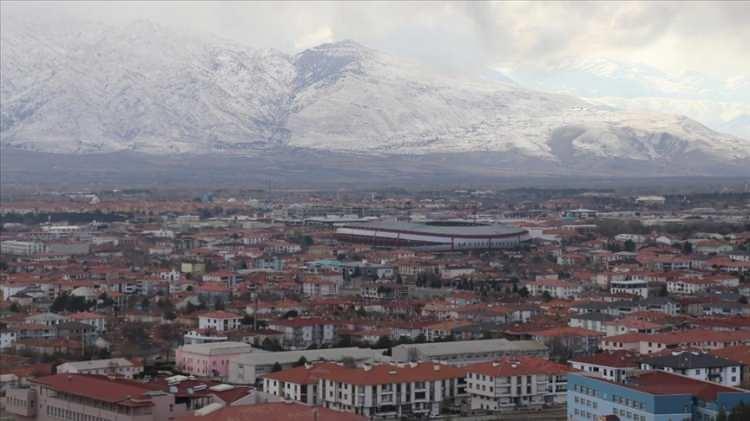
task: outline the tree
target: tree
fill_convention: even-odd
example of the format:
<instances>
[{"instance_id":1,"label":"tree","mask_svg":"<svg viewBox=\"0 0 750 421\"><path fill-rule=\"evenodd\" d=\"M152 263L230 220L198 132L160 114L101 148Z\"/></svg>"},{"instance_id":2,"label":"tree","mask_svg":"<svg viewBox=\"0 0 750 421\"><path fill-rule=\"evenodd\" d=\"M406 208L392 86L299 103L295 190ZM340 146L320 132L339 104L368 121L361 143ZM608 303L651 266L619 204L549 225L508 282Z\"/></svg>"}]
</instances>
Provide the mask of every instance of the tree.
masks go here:
<instances>
[{"instance_id":1,"label":"tree","mask_svg":"<svg viewBox=\"0 0 750 421\"><path fill-rule=\"evenodd\" d=\"M379 349L383 349L390 348L394 345L393 344L390 337L385 335L384 336L380 336L378 340L374 346L374 348Z\"/></svg>"},{"instance_id":2,"label":"tree","mask_svg":"<svg viewBox=\"0 0 750 421\"><path fill-rule=\"evenodd\" d=\"M630 252L635 252L636 250L636 246L635 242L630 239L629 239L625 241L624 245L625 251Z\"/></svg>"},{"instance_id":3,"label":"tree","mask_svg":"<svg viewBox=\"0 0 750 421\"><path fill-rule=\"evenodd\" d=\"M13 302L10 306L9 309L11 312L16 313L20 312L21 310L20 306L17 302Z\"/></svg>"},{"instance_id":4,"label":"tree","mask_svg":"<svg viewBox=\"0 0 750 421\"><path fill-rule=\"evenodd\" d=\"M546 302L553 300L551 295L548 291L544 291L542 295L542 299Z\"/></svg>"},{"instance_id":5,"label":"tree","mask_svg":"<svg viewBox=\"0 0 750 421\"><path fill-rule=\"evenodd\" d=\"M307 359L303 356L302 355L294 365L294 367L299 367L304 366L308 363Z\"/></svg>"},{"instance_id":6,"label":"tree","mask_svg":"<svg viewBox=\"0 0 750 421\"><path fill-rule=\"evenodd\" d=\"M728 417L726 412L724 408L722 406L719 411L715 419L715 421L728 421Z\"/></svg>"},{"instance_id":7,"label":"tree","mask_svg":"<svg viewBox=\"0 0 750 421\"><path fill-rule=\"evenodd\" d=\"M682 250L683 254L692 254L693 250L693 245L689 241L685 241L682 245Z\"/></svg>"},{"instance_id":8,"label":"tree","mask_svg":"<svg viewBox=\"0 0 750 421\"><path fill-rule=\"evenodd\" d=\"M214 300L214 309L217 310L223 310L225 309L225 305L224 302L221 297L216 297Z\"/></svg>"},{"instance_id":9,"label":"tree","mask_svg":"<svg viewBox=\"0 0 750 421\"><path fill-rule=\"evenodd\" d=\"M519 296L524 298L528 297L530 293L529 292L528 288L525 286L521 288L518 291Z\"/></svg>"},{"instance_id":10,"label":"tree","mask_svg":"<svg viewBox=\"0 0 750 421\"><path fill-rule=\"evenodd\" d=\"M278 372L282 370L282 367L279 362L275 362L272 368L272 372Z\"/></svg>"},{"instance_id":11,"label":"tree","mask_svg":"<svg viewBox=\"0 0 750 421\"><path fill-rule=\"evenodd\" d=\"M660 297L664 297L668 296L668 290L666 286L667 285L662 285L659 290L658 295Z\"/></svg>"}]
</instances>

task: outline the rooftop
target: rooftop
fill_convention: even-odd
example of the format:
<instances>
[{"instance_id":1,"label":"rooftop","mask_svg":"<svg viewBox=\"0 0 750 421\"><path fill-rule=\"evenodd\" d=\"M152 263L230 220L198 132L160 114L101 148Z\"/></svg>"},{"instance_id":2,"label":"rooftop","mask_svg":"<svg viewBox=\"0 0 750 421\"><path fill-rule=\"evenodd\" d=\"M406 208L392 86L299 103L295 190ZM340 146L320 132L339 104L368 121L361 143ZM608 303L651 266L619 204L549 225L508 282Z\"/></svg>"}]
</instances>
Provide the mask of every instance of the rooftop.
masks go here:
<instances>
[{"instance_id":1,"label":"rooftop","mask_svg":"<svg viewBox=\"0 0 750 421\"><path fill-rule=\"evenodd\" d=\"M523 233L527 230L510 225L501 224L485 225L473 225L451 226L431 225L418 223L394 221L374 221L367 223L355 223L343 225L342 228L350 228L387 231L420 234L428 234L461 237L485 237L500 236Z\"/></svg>"}]
</instances>

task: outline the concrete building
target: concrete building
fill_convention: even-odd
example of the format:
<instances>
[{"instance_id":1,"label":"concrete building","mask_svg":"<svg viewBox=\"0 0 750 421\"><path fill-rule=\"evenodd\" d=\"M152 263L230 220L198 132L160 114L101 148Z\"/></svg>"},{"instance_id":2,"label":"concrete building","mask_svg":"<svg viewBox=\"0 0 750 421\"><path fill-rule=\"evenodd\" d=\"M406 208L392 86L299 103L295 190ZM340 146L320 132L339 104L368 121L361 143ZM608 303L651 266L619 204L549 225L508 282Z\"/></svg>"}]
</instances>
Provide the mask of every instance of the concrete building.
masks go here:
<instances>
[{"instance_id":1,"label":"concrete building","mask_svg":"<svg viewBox=\"0 0 750 421\"><path fill-rule=\"evenodd\" d=\"M94 374L121 377L131 379L135 376L143 372L143 364L136 364L129 360L124 358L112 358L106 359L71 362L67 362L57 366L56 371L59 374Z\"/></svg>"},{"instance_id":2,"label":"concrete building","mask_svg":"<svg viewBox=\"0 0 750 421\"><path fill-rule=\"evenodd\" d=\"M308 362L321 361L341 361L348 358L358 365L365 363L387 362L391 359L383 354L383 350L351 347L349 348L336 348L278 352L255 352L241 355L231 359L229 373L229 382L237 384L254 384L261 377L272 372L274 366L278 364L283 369L289 369L303 358Z\"/></svg>"},{"instance_id":3,"label":"concrete building","mask_svg":"<svg viewBox=\"0 0 750 421\"><path fill-rule=\"evenodd\" d=\"M631 377L627 383L621 384L576 373L568 375L567 420L574 421L613 419L643 421L694 420L714 420L722 407L728 413L741 402L750 403L750 392L745 390L702 381L679 375L658 371L654 371Z\"/></svg>"},{"instance_id":4,"label":"concrete building","mask_svg":"<svg viewBox=\"0 0 750 421\"><path fill-rule=\"evenodd\" d=\"M676 351L663 355L655 356L641 360L641 370L659 370L683 375L694 379L713 382L728 386L738 386L741 384L742 364L706 353L687 351Z\"/></svg>"},{"instance_id":5,"label":"concrete building","mask_svg":"<svg viewBox=\"0 0 750 421\"><path fill-rule=\"evenodd\" d=\"M318 345L332 343L335 339L335 325L333 322L318 318L311 318L301 317L293 319L281 319L270 322L267 328L283 333L282 342L285 346L297 348L306 348L313 344Z\"/></svg>"},{"instance_id":6,"label":"concrete building","mask_svg":"<svg viewBox=\"0 0 750 421\"><path fill-rule=\"evenodd\" d=\"M30 387L11 389L7 391L5 399L6 411L20 419L44 421L73 420L106 421L114 420L123 421L158 421L167 420L187 413L187 407L176 403L174 395L130 381L113 380L103 376L72 374L58 374L30 380Z\"/></svg>"},{"instance_id":7,"label":"concrete building","mask_svg":"<svg viewBox=\"0 0 750 421\"><path fill-rule=\"evenodd\" d=\"M489 339L483 340L427 343L423 344L409 344L399 345L392 348L392 357L394 361L408 362L430 360L443 361L456 365L464 365L472 363L491 361L505 356L526 355L544 357L548 356L548 349L544 344L531 340L512 341L505 339Z\"/></svg>"},{"instance_id":8,"label":"concrete building","mask_svg":"<svg viewBox=\"0 0 750 421\"><path fill-rule=\"evenodd\" d=\"M46 247L44 243L33 241L4 240L0 242L0 254L6 255L25 256L29 256L39 254L46 252Z\"/></svg>"},{"instance_id":9,"label":"concrete building","mask_svg":"<svg viewBox=\"0 0 750 421\"><path fill-rule=\"evenodd\" d=\"M614 382L622 382L635 373L639 368L638 355L634 353L626 351L616 351L612 352L606 352L585 356L580 356L570 360L569 363L573 368L591 376L602 378Z\"/></svg>"},{"instance_id":10,"label":"concrete building","mask_svg":"<svg viewBox=\"0 0 750 421\"><path fill-rule=\"evenodd\" d=\"M570 367L537 357L517 356L502 358L494 361L469 365L465 367L466 371L467 391L469 395L470 406L471 410L485 410L494 411L564 404L566 395L567 373L573 371Z\"/></svg>"},{"instance_id":11,"label":"concrete building","mask_svg":"<svg viewBox=\"0 0 750 421\"><path fill-rule=\"evenodd\" d=\"M341 239L359 242L399 246L425 246L440 247L448 250L493 249L514 247L530 239L528 232L524 229L508 225L440 225L434 224L388 221L375 221L375 222L356 224L346 224L336 229L336 236Z\"/></svg>"},{"instance_id":12,"label":"concrete building","mask_svg":"<svg viewBox=\"0 0 750 421\"><path fill-rule=\"evenodd\" d=\"M175 353L176 368L191 375L206 377L216 377L225 378L228 376L229 364L232 359L241 355L250 353L255 351L252 346L241 342L234 342L229 341L221 342L185 345L178 348Z\"/></svg>"},{"instance_id":13,"label":"concrete building","mask_svg":"<svg viewBox=\"0 0 750 421\"><path fill-rule=\"evenodd\" d=\"M264 380L264 391L284 398L312 402L331 409L363 415L371 418L400 417L435 417L440 415L443 405L455 403L465 397L465 370L451 365L425 362L417 363L366 365L360 368L348 367L340 363L323 363L270 374ZM309 393L315 393L315 397L311 398ZM310 387L316 380L318 385Z\"/></svg>"},{"instance_id":14,"label":"concrete building","mask_svg":"<svg viewBox=\"0 0 750 421\"><path fill-rule=\"evenodd\" d=\"M241 326L242 319L243 317L231 312L223 311L215 311L207 313L198 316L199 324L199 330L212 329L218 332L222 332L237 329Z\"/></svg>"}]
</instances>

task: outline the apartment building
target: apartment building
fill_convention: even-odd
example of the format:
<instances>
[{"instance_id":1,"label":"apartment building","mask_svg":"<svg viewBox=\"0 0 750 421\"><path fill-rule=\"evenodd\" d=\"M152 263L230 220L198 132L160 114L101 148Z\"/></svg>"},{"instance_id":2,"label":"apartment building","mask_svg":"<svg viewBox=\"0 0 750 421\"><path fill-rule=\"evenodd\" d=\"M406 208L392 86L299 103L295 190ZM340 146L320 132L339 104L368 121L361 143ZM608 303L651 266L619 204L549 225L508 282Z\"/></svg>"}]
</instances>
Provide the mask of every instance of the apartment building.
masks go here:
<instances>
[{"instance_id":1,"label":"apartment building","mask_svg":"<svg viewBox=\"0 0 750 421\"><path fill-rule=\"evenodd\" d=\"M721 384L727 386L738 386L741 384L742 364L706 353L690 351L677 351L665 354L647 358L641 360L641 369L646 370L660 370L672 373L680 374L694 379L708 381Z\"/></svg>"},{"instance_id":2,"label":"apartment building","mask_svg":"<svg viewBox=\"0 0 750 421\"><path fill-rule=\"evenodd\" d=\"M317 397L319 404L330 409L354 413L372 418L391 417L434 417L440 415L443 405L454 403L466 397L465 369L440 363L423 362L417 363L367 365L360 368L350 368L340 364L328 364L323 372L318 374Z\"/></svg>"},{"instance_id":3,"label":"apartment building","mask_svg":"<svg viewBox=\"0 0 750 421\"><path fill-rule=\"evenodd\" d=\"M268 328L283 333L282 343L286 346L300 348L306 348L313 344L318 345L332 343L335 339L335 323L318 318L304 318L274 320L270 322Z\"/></svg>"},{"instance_id":4,"label":"apartment building","mask_svg":"<svg viewBox=\"0 0 750 421\"><path fill-rule=\"evenodd\" d=\"M198 317L199 325L199 330L208 329L212 329L216 331L221 332L237 329L241 327L242 317L234 313L223 311L215 311L203 314Z\"/></svg>"},{"instance_id":5,"label":"apartment building","mask_svg":"<svg viewBox=\"0 0 750 421\"><path fill-rule=\"evenodd\" d=\"M502 358L494 361L474 364L466 366L466 380L471 410L483 410L496 411L561 404L565 402L567 379L566 375L573 370L570 367L537 357L518 356Z\"/></svg>"}]
</instances>

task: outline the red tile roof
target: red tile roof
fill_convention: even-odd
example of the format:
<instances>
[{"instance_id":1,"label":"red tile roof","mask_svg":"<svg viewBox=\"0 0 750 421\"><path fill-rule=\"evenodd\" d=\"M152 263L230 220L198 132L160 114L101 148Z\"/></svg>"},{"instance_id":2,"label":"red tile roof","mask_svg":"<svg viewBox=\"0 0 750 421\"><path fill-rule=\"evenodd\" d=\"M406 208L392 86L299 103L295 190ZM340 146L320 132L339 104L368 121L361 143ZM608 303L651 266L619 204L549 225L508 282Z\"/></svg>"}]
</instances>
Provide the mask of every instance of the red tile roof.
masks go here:
<instances>
[{"instance_id":1,"label":"red tile roof","mask_svg":"<svg viewBox=\"0 0 750 421\"><path fill-rule=\"evenodd\" d=\"M465 367L466 371L470 373L476 373L494 377L502 377L532 375L538 374L545 375L556 375L569 373L575 370L565 365L559 364L542 358L525 356L520 356L516 357L504 357L495 361L473 364Z\"/></svg>"},{"instance_id":2,"label":"red tile roof","mask_svg":"<svg viewBox=\"0 0 750 421\"><path fill-rule=\"evenodd\" d=\"M153 388L131 382L110 379L104 376L73 374L57 374L31 380L32 382L44 385L54 390L65 393L89 398L114 404L129 406L152 406L153 402L143 394L153 390Z\"/></svg>"}]
</instances>

